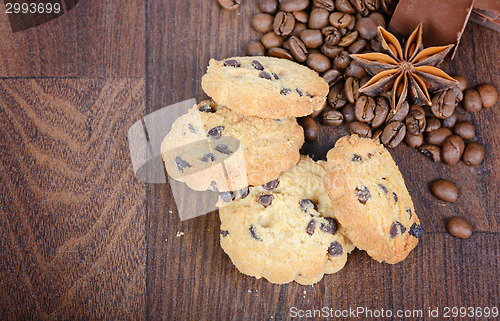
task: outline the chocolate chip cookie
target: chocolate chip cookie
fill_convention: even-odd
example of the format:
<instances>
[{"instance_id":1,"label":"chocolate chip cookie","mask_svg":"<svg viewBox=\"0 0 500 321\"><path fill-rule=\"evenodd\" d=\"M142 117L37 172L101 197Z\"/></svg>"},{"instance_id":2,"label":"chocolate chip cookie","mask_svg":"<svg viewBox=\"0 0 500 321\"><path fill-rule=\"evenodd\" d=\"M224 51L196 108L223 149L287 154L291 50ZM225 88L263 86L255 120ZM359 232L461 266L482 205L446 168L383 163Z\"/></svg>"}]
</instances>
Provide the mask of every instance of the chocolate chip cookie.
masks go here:
<instances>
[{"instance_id":1,"label":"chocolate chip cookie","mask_svg":"<svg viewBox=\"0 0 500 321\"><path fill-rule=\"evenodd\" d=\"M423 231L401 174L397 166L389 153L381 144L370 139L354 135L342 137L338 140L334 148L327 153L327 172L325 180L325 186L335 209L337 219L345 228L349 239L359 248L364 250L374 259L394 264L406 258L410 251L416 246Z\"/></svg>"},{"instance_id":2,"label":"chocolate chip cookie","mask_svg":"<svg viewBox=\"0 0 500 321\"><path fill-rule=\"evenodd\" d=\"M300 163L281 174L279 178L261 186L252 187L238 199L219 209L221 224L220 240L222 247L240 272L259 278L263 277L273 283L281 284L295 281L301 284L312 284L318 282L324 275L337 272L345 265L348 254L354 247L345 235L345 231L335 218L336 211L326 193L324 185L325 165L323 161L315 162L307 156L301 156Z\"/></svg>"},{"instance_id":3,"label":"chocolate chip cookie","mask_svg":"<svg viewBox=\"0 0 500 321\"><path fill-rule=\"evenodd\" d=\"M202 79L202 89L218 103L240 113L266 118L278 119L288 117L299 117L308 115L322 108L326 101L326 97L329 91L329 87L325 80L314 71L307 67L288 60L269 57L262 57L234 57L219 61L212 59L210 60L207 72Z\"/></svg>"}]
</instances>

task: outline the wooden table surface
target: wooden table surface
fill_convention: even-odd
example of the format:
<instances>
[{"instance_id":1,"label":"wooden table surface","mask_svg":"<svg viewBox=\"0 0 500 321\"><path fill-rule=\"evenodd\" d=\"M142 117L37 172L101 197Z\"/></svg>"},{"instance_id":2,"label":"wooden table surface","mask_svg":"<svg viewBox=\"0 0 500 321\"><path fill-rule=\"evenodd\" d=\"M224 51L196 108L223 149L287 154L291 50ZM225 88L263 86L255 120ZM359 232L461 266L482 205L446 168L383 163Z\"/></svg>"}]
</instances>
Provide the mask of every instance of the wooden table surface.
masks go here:
<instances>
[{"instance_id":1,"label":"wooden table surface","mask_svg":"<svg viewBox=\"0 0 500 321\"><path fill-rule=\"evenodd\" d=\"M469 116L477 130L477 141L485 145L487 159L478 167L437 165L403 144L391 151L402 172L426 232L418 246L406 260L396 265L378 263L358 249L351 254L344 269L313 286L302 286L295 283L280 286L240 274L219 246L219 221L216 213L181 222L177 214L169 185L142 184L134 177L128 148L127 131L131 125L146 115L167 105L195 97L198 101L206 97L199 84L209 59L243 54L246 41L259 38L250 26L250 19L257 10L256 1L246 0L238 11L222 11L215 0L205 1L111 0L83 1L62 17L32 29L13 34L3 8L0 20L0 320L24 319L233 320L289 319L294 308L304 310L328 307L335 310L364 307L375 310L421 309L426 317L428 308L460 307L499 307L500 215L500 105ZM443 65L446 71L465 75L471 86L487 81L500 89L498 33L471 23L466 28L456 59ZM461 197L455 204L444 204L433 197L428 190L429 181L445 177L457 183ZM457 239L446 233L444 221L453 214L463 216L473 224L476 233L468 240ZM322 159L338 137L346 133L345 128L329 129L322 127L319 139L304 149Z\"/></svg>"}]
</instances>

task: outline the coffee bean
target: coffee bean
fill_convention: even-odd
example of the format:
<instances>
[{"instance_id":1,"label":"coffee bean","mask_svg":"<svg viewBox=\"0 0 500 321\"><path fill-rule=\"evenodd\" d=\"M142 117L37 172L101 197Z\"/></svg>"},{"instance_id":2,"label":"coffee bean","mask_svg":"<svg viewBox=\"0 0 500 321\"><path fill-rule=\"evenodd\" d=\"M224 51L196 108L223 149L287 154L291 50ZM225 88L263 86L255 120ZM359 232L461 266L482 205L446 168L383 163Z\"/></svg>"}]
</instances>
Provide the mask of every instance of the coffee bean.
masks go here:
<instances>
[{"instance_id":1,"label":"coffee bean","mask_svg":"<svg viewBox=\"0 0 500 321\"><path fill-rule=\"evenodd\" d=\"M240 62L236 60L232 59L228 59L230 60L225 60L223 64L223 66L228 67L234 67L236 68L241 66Z\"/></svg>"},{"instance_id":2,"label":"coffee bean","mask_svg":"<svg viewBox=\"0 0 500 321\"><path fill-rule=\"evenodd\" d=\"M341 40L338 44L338 46L345 47L347 47L354 43L358 38L359 34L358 31L353 31L341 39Z\"/></svg>"},{"instance_id":3,"label":"coffee bean","mask_svg":"<svg viewBox=\"0 0 500 321\"><path fill-rule=\"evenodd\" d=\"M340 82L331 87L327 98L327 101L330 106L335 109L343 107L346 103L347 101L345 97L344 90L344 84Z\"/></svg>"},{"instance_id":4,"label":"coffee bean","mask_svg":"<svg viewBox=\"0 0 500 321\"><path fill-rule=\"evenodd\" d=\"M465 147L464 143L461 137L456 135L454 135L446 138L442 146L442 153L441 158L442 156L443 161L450 165L454 165L459 161L464 151Z\"/></svg>"},{"instance_id":5,"label":"coffee bean","mask_svg":"<svg viewBox=\"0 0 500 321\"><path fill-rule=\"evenodd\" d=\"M386 123L389 123L393 121L404 121L409 112L409 105L407 101L404 101L399 110L391 110L388 114L386 121Z\"/></svg>"},{"instance_id":6,"label":"coffee bean","mask_svg":"<svg viewBox=\"0 0 500 321\"><path fill-rule=\"evenodd\" d=\"M262 240L258 235L256 231L256 227L254 225L250 225L249 230L252 237L253 238L258 241L262 241Z\"/></svg>"},{"instance_id":7,"label":"coffee bean","mask_svg":"<svg viewBox=\"0 0 500 321\"><path fill-rule=\"evenodd\" d=\"M405 138L405 142L411 147L415 148L421 146L423 143L423 136L422 134L414 135L409 132L407 132Z\"/></svg>"},{"instance_id":8,"label":"coffee bean","mask_svg":"<svg viewBox=\"0 0 500 321\"><path fill-rule=\"evenodd\" d=\"M335 8L340 11L346 13L355 13L355 10L351 4L348 0L335 0Z\"/></svg>"},{"instance_id":9,"label":"coffee bean","mask_svg":"<svg viewBox=\"0 0 500 321\"><path fill-rule=\"evenodd\" d=\"M431 192L438 198L444 201L449 202L454 202L457 200L458 196L458 190L455 184L447 180L443 179L439 179L432 182L430 188Z\"/></svg>"},{"instance_id":10,"label":"coffee bean","mask_svg":"<svg viewBox=\"0 0 500 321\"><path fill-rule=\"evenodd\" d=\"M221 198L224 202L228 203L234 200L235 198L234 192L230 191L220 192L219 194Z\"/></svg>"},{"instance_id":11,"label":"coffee bean","mask_svg":"<svg viewBox=\"0 0 500 321\"><path fill-rule=\"evenodd\" d=\"M426 127L426 123L425 112L423 108L417 105L411 105L409 113L405 120L406 125L407 129L408 132L414 135L418 135L423 133L424 132Z\"/></svg>"},{"instance_id":12,"label":"coffee bean","mask_svg":"<svg viewBox=\"0 0 500 321\"><path fill-rule=\"evenodd\" d=\"M315 202L310 199L302 199L299 203L300 208L303 212L307 213L309 210L313 209L318 212L318 208Z\"/></svg>"},{"instance_id":13,"label":"coffee bean","mask_svg":"<svg viewBox=\"0 0 500 321\"><path fill-rule=\"evenodd\" d=\"M357 62L358 61L352 60L349 65L346 69L344 75L345 73L345 77L353 77L357 79L361 79L368 75L367 74L366 70ZM358 86L361 87L361 85Z\"/></svg>"},{"instance_id":14,"label":"coffee bean","mask_svg":"<svg viewBox=\"0 0 500 321\"><path fill-rule=\"evenodd\" d=\"M303 117L298 119L298 123L303 127L304 131L305 139L308 141L312 141L316 139L318 135L318 127L314 119L308 116L309 117Z\"/></svg>"},{"instance_id":15,"label":"coffee bean","mask_svg":"<svg viewBox=\"0 0 500 321\"><path fill-rule=\"evenodd\" d=\"M496 88L493 85L489 84L480 84L476 89L478 92L481 98L482 102L484 108L488 108L493 107L496 103L498 99L498 92Z\"/></svg>"},{"instance_id":16,"label":"coffee bean","mask_svg":"<svg viewBox=\"0 0 500 321\"><path fill-rule=\"evenodd\" d=\"M296 20L296 24L298 22L304 23L302 24L307 24L309 21L309 17L310 17L308 12L301 10L303 11L298 11L292 12Z\"/></svg>"},{"instance_id":17,"label":"coffee bean","mask_svg":"<svg viewBox=\"0 0 500 321\"><path fill-rule=\"evenodd\" d=\"M441 127L441 123L439 119L435 117L427 117L426 120L426 127L425 131L428 132L430 132L438 129Z\"/></svg>"},{"instance_id":18,"label":"coffee bean","mask_svg":"<svg viewBox=\"0 0 500 321\"><path fill-rule=\"evenodd\" d=\"M311 53L307 58L306 64L312 69L318 72L324 72L331 68L331 62L329 58L324 55L320 53Z\"/></svg>"},{"instance_id":19,"label":"coffee bean","mask_svg":"<svg viewBox=\"0 0 500 321\"><path fill-rule=\"evenodd\" d=\"M374 39L370 40L370 46L372 50L376 52L380 52L383 51L383 48L379 40L377 39Z\"/></svg>"},{"instance_id":20,"label":"coffee bean","mask_svg":"<svg viewBox=\"0 0 500 321\"><path fill-rule=\"evenodd\" d=\"M327 252L328 256L332 257L336 257L341 255L343 254L343 250L342 246L339 242L335 241L333 241L329 246Z\"/></svg>"},{"instance_id":21,"label":"coffee bean","mask_svg":"<svg viewBox=\"0 0 500 321\"><path fill-rule=\"evenodd\" d=\"M398 121L394 121L388 124L387 124L382 133L380 139L381 143L390 148L393 148L400 144L400 143L404 138L406 134L406 126L402 122Z\"/></svg>"},{"instance_id":22,"label":"coffee bean","mask_svg":"<svg viewBox=\"0 0 500 321\"><path fill-rule=\"evenodd\" d=\"M336 110L326 110L328 111L324 111L321 115L321 122L323 125L336 127L341 125L343 121L344 117L344 115L340 112Z\"/></svg>"},{"instance_id":23,"label":"coffee bean","mask_svg":"<svg viewBox=\"0 0 500 321\"><path fill-rule=\"evenodd\" d=\"M418 148L418 151L424 155L431 158L434 162L440 162L441 160L441 149L439 146L427 144L428 145L423 145Z\"/></svg>"},{"instance_id":24,"label":"coffee bean","mask_svg":"<svg viewBox=\"0 0 500 321\"><path fill-rule=\"evenodd\" d=\"M290 51L293 56L297 61L302 62L306 61L308 53L308 51L305 45L301 39L295 36L291 36L288 41L290 49Z\"/></svg>"},{"instance_id":25,"label":"coffee bean","mask_svg":"<svg viewBox=\"0 0 500 321\"><path fill-rule=\"evenodd\" d=\"M354 105L350 103L347 103L342 109L342 113L346 122L352 122L355 120L354 109Z\"/></svg>"},{"instance_id":26,"label":"coffee bean","mask_svg":"<svg viewBox=\"0 0 500 321\"><path fill-rule=\"evenodd\" d=\"M381 13L377 12L371 12L367 17L375 21L376 25L385 28L385 19L383 15ZM379 0L369 0L366 2L374 2L378 4L376 6L380 5L379 4ZM367 5L368 7L368 4Z\"/></svg>"},{"instance_id":27,"label":"coffee bean","mask_svg":"<svg viewBox=\"0 0 500 321\"><path fill-rule=\"evenodd\" d=\"M274 14L278 9L279 4L278 1L279 0L258 0L258 7L259 11L270 14Z\"/></svg>"},{"instance_id":28,"label":"coffee bean","mask_svg":"<svg viewBox=\"0 0 500 321\"><path fill-rule=\"evenodd\" d=\"M310 235L314 234L315 229L316 225L316 220L312 219L308 224L306 228L306 232Z\"/></svg>"},{"instance_id":29,"label":"coffee bean","mask_svg":"<svg viewBox=\"0 0 500 321\"><path fill-rule=\"evenodd\" d=\"M359 188L357 186L355 189L355 194L357 195L358 201L362 204L366 204L366 203L371 197L371 195L369 189L365 186L363 186Z\"/></svg>"},{"instance_id":30,"label":"coffee bean","mask_svg":"<svg viewBox=\"0 0 500 321\"><path fill-rule=\"evenodd\" d=\"M453 217L448 220L448 221L446 226L449 233L454 236L464 239L465 239L469 238L472 234L472 227L468 221L463 218L459 217Z\"/></svg>"},{"instance_id":31,"label":"coffee bean","mask_svg":"<svg viewBox=\"0 0 500 321\"><path fill-rule=\"evenodd\" d=\"M283 37L281 37L274 33L274 31L271 31L262 36L261 41L265 48L268 49L279 47L283 46Z\"/></svg>"},{"instance_id":32,"label":"coffee bean","mask_svg":"<svg viewBox=\"0 0 500 321\"><path fill-rule=\"evenodd\" d=\"M259 202L262 206L267 207L271 205L274 197L272 194L262 194L257 197L257 202Z\"/></svg>"},{"instance_id":33,"label":"coffee bean","mask_svg":"<svg viewBox=\"0 0 500 321\"><path fill-rule=\"evenodd\" d=\"M329 17L329 21L331 25L337 28L344 28L348 26L354 18L350 15L346 13L340 12L333 12Z\"/></svg>"},{"instance_id":34,"label":"coffee bean","mask_svg":"<svg viewBox=\"0 0 500 321\"><path fill-rule=\"evenodd\" d=\"M421 225L419 224L413 223L411 227L410 226L410 230L408 233L416 238L421 238L424 232L424 231Z\"/></svg>"},{"instance_id":35,"label":"coffee bean","mask_svg":"<svg viewBox=\"0 0 500 321\"><path fill-rule=\"evenodd\" d=\"M467 140L473 139L475 136L475 130L474 126L471 122L467 121L461 121L463 122L459 122L455 125L454 130L455 134L461 137L462 139Z\"/></svg>"},{"instance_id":36,"label":"coffee bean","mask_svg":"<svg viewBox=\"0 0 500 321\"><path fill-rule=\"evenodd\" d=\"M309 28L314 29L321 29L325 27L329 24L329 18L330 12L325 9L318 8L314 8L311 12L310 14L309 21Z\"/></svg>"},{"instance_id":37,"label":"coffee bean","mask_svg":"<svg viewBox=\"0 0 500 321\"><path fill-rule=\"evenodd\" d=\"M272 57L278 57L276 58L286 59L292 61L294 60L294 58L291 53L287 50L282 48L272 48L270 49L269 50L268 55Z\"/></svg>"},{"instance_id":38,"label":"coffee bean","mask_svg":"<svg viewBox=\"0 0 500 321\"><path fill-rule=\"evenodd\" d=\"M264 13L257 13L252 17L251 24L254 29L258 32L262 33L266 33L273 30L273 24L274 18L272 15Z\"/></svg>"},{"instance_id":39,"label":"coffee bean","mask_svg":"<svg viewBox=\"0 0 500 321\"><path fill-rule=\"evenodd\" d=\"M314 118L320 115L326 107L327 106L327 102L325 100L325 102L319 110L315 110L310 116L310 117Z\"/></svg>"},{"instance_id":40,"label":"coffee bean","mask_svg":"<svg viewBox=\"0 0 500 321\"><path fill-rule=\"evenodd\" d=\"M484 160L485 154L485 150L483 146L477 143L473 142L470 142L466 147L462 157L463 162L468 165L472 165L473 166L478 165Z\"/></svg>"},{"instance_id":41,"label":"coffee bean","mask_svg":"<svg viewBox=\"0 0 500 321\"><path fill-rule=\"evenodd\" d=\"M241 0L218 0L219 3L222 7L223 8L227 10L233 10L238 8L241 2Z\"/></svg>"},{"instance_id":42,"label":"coffee bean","mask_svg":"<svg viewBox=\"0 0 500 321\"><path fill-rule=\"evenodd\" d=\"M324 46L321 46L321 52L330 58L335 58L341 53L342 53L344 48L338 46L334 46L330 47L326 45L322 45Z\"/></svg>"},{"instance_id":43,"label":"coffee bean","mask_svg":"<svg viewBox=\"0 0 500 321\"><path fill-rule=\"evenodd\" d=\"M280 36L284 36L288 35L293 31L295 24L295 18L293 14L289 12L285 12L281 11L277 13L278 14L274 17L273 28L274 32L278 35Z\"/></svg>"},{"instance_id":44,"label":"coffee bean","mask_svg":"<svg viewBox=\"0 0 500 321\"><path fill-rule=\"evenodd\" d=\"M377 26L376 22L372 19L366 17L361 19L356 22L355 30L356 29L359 33L360 37L364 38L362 39L370 40L376 37L378 32L377 30Z\"/></svg>"},{"instance_id":45,"label":"coffee bean","mask_svg":"<svg viewBox=\"0 0 500 321\"><path fill-rule=\"evenodd\" d=\"M376 106L374 112L374 117L372 120L372 128L376 128L382 125L386 119L387 116L390 108L389 107L389 103L386 97L379 96L377 97L376 98Z\"/></svg>"},{"instance_id":46,"label":"coffee bean","mask_svg":"<svg viewBox=\"0 0 500 321\"><path fill-rule=\"evenodd\" d=\"M290 35L291 36L299 36L300 32L307 29L307 25L301 22L296 21L294 29Z\"/></svg>"},{"instance_id":47,"label":"coffee bean","mask_svg":"<svg viewBox=\"0 0 500 321\"><path fill-rule=\"evenodd\" d=\"M309 4L309 0L281 0L280 3L280 9L287 12L293 12L303 10L307 8Z\"/></svg>"},{"instance_id":48,"label":"coffee bean","mask_svg":"<svg viewBox=\"0 0 500 321\"><path fill-rule=\"evenodd\" d=\"M324 223L322 222L320 226L320 230L323 232L331 234L335 234L338 228L338 225L336 220L332 218L328 217L326 217L324 218L325 222Z\"/></svg>"},{"instance_id":49,"label":"coffee bean","mask_svg":"<svg viewBox=\"0 0 500 321\"><path fill-rule=\"evenodd\" d=\"M351 122L349 125L349 128L351 132L360 136L361 137L365 137L369 138L373 135L372 134L370 127L365 123L364 123L356 121L355 122Z\"/></svg>"},{"instance_id":50,"label":"coffee bean","mask_svg":"<svg viewBox=\"0 0 500 321\"><path fill-rule=\"evenodd\" d=\"M333 0L313 0L313 7L315 8L319 8L324 9L331 12L332 11L335 9L334 2Z\"/></svg>"},{"instance_id":51,"label":"coffee bean","mask_svg":"<svg viewBox=\"0 0 500 321\"><path fill-rule=\"evenodd\" d=\"M261 42L259 41L249 41L246 46L246 54L249 56L264 56L265 54L265 49Z\"/></svg>"},{"instance_id":52,"label":"coffee bean","mask_svg":"<svg viewBox=\"0 0 500 321\"><path fill-rule=\"evenodd\" d=\"M176 156L175 159L175 163L178 169L181 173L183 173L185 168L191 168L191 165L180 157L181 156Z\"/></svg>"},{"instance_id":53,"label":"coffee bean","mask_svg":"<svg viewBox=\"0 0 500 321\"><path fill-rule=\"evenodd\" d=\"M440 119L444 119L450 117L454 111L457 104L456 99L454 92L449 90L444 90L446 91L439 92L434 95L432 99L432 104L431 109L434 116Z\"/></svg>"},{"instance_id":54,"label":"coffee bean","mask_svg":"<svg viewBox=\"0 0 500 321\"><path fill-rule=\"evenodd\" d=\"M452 114L452 115L442 121L442 126L449 128L453 128L457 122L458 118L458 106L453 113Z\"/></svg>"},{"instance_id":55,"label":"coffee bean","mask_svg":"<svg viewBox=\"0 0 500 321\"><path fill-rule=\"evenodd\" d=\"M358 54L362 52L367 48L369 47L369 43L366 40L362 39L358 39L358 40L349 46L348 51L349 53L354 54Z\"/></svg>"},{"instance_id":56,"label":"coffee bean","mask_svg":"<svg viewBox=\"0 0 500 321\"><path fill-rule=\"evenodd\" d=\"M355 118L359 121L367 123L371 121L374 117L374 110L376 106L376 104L373 98L372 97L364 96L364 95L359 97L359 98L356 102L354 109L355 114Z\"/></svg>"},{"instance_id":57,"label":"coffee bean","mask_svg":"<svg viewBox=\"0 0 500 321\"><path fill-rule=\"evenodd\" d=\"M452 133L448 128L444 127L441 127L431 132L427 132L425 136L425 139L428 144L437 145L441 146L444 142L446 138L452 135Z\"/></svg>"},{"instance_id":58,"label":"coffee bean","mask_svg":"<svg viewBox=\"0 0 500 321\"><path fill-rule=\"evenodd\" d=\"M324 27L321 31L325 38L324 42L324 46L331 47L336 46L340 41L342 37L338 29L332 26Z\"/></svg>"},{"instance_id":59,"label":"coffee bean","mask_svg":"<svg viewBox=\"0 0 500 321\"><path fill-rule=\"evenodd\" d=\"M328 83L330 87L335 84L342 80L342 74L339 70L335 69L329 69L331 70L327 70L322 76L324 80Z\"/></svg>"},{"instance_id":60,"label":"coffee bean","mask_svg":"<svg viewBox=\"0 0 500 321\"><path fill-rule=\"evenodd\" d=\"M380 142L380 137L383 132L383 130L379 129L375 131L374 130L372 137L371 136L372 140L374 140Z\"/></svg>"},{"instance_id":61,"label":"coffee bean","mask_svg":"<svg viewBox=\"0 0 500 321\"><path fill-rule=\"evenodd\" d=\"M482 108L482 100L480 95L478 91L470 89L464 91L463 108L468 112L476 112L481 110Z\"/></svg>"},{"instance_id":62,"label":"coffee bean","mask_svg":"<svg viewBox=\"0 0 500 321\"><path fill-rule=\"evenodd\" d=\"M316 48L320 47L323 43L323 36L320 30L314 29L304 29L306 30L302 30L299 34L299 37L307 48Z\"/></svg>"},{"instance_id":63,"label":"coffee bean","mask_svg":"<svg viewBox=\"0 0 500 321\"><path fill-rule=\"evenodd\" d=\"M359 80L353 77L350 77L346 80L344 88L345 96L349 102L355 104L358 99L359 95Z\"/></svg>"},{"instance_id":64,"label":"coffee bean","mask_svg":"<svg viewBox=\"0 0 500 321\"><path fill-rule=\"evenodd\" d=\"M452 79L453 78L458 81L457 87L462 91L465 91L467 89L468 85L467 79L464 77L460 75L452 75Z\"/></svg>"}]
</instances>

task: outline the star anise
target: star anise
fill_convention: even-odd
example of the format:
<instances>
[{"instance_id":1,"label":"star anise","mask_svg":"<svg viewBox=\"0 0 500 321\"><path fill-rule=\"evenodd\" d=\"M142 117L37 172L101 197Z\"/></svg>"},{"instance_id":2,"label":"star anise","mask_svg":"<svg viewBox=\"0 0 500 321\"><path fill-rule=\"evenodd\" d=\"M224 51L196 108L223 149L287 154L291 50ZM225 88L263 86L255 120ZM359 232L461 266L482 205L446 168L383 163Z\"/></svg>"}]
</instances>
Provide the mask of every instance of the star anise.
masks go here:
<instances>
[{"instance_id":1,"label":"star anise","mask_svg":"<svg viewBox=\"0 0 500 321\"><path fill-rule=\"evenodd\" d=\"M457 81L435 66L440 64L454 45L423 48L422 39L422 24L420 23L407 40L404 52L400 43L396 37L382 27L378 27L378 36L383 47L387 54L381 53L354 54L350 56L359 63L373 76L358 92L371 96L375 96L391 92L391 102L392 112L398 111L408 96L418 105L432 105L431 98L429 92L441 90L456 85Z\"/></svg>"}]
</instances>

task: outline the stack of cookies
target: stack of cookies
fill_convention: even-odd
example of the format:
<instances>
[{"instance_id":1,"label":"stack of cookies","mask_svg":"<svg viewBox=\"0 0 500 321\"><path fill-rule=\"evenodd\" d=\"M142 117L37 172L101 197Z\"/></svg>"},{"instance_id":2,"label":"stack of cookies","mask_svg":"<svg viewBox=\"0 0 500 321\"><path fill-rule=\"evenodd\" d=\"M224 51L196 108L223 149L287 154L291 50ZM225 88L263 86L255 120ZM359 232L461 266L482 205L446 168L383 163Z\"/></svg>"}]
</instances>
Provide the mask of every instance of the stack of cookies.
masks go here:
<instances>
[{"instance_id":1,"label":"stack of cookies","mask_svg":"<svg viewBox=\"0 0 500 321\"><path fill-rule=\"evenodd\" d=\"M202 81L203 90L213 99L201 103L176 120L162 144L162 153L169 175L196 190L216 190L220 192L221 246L242 273L280 284L295 281L301 284L313 284L322 279L323 275L338 272L346 263L348 254L356 247L364 250L376 260L394 263L403 260L416 245L422 232L418 218L400 172L388 152L381 144L355 135L341 138L327 156L327 161L314 161L308 157L300 155L299 150L304 142L304 134L295 117L303 117L323 108L329 89L328 84L311 69L287 60L268 57L236 57L221 61L211 60ZM197 143L204 140L208 141L202 149ZM228 158L234 161L220 167Z\"/></svg>"}]
</instances>

